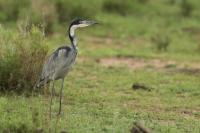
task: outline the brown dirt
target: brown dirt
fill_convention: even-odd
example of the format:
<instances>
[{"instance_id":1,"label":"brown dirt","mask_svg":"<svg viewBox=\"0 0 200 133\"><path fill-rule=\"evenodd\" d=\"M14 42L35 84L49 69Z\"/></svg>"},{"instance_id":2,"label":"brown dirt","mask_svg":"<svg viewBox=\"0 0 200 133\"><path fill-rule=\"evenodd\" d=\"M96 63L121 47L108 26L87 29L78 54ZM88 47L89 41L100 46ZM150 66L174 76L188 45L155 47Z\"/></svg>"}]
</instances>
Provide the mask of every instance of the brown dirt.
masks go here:
<instances>
[{"instance_id":1,"label":"brown dirt","mask_svg":"<svg viewBox=\"0 0 200 133\"><path fill-rule=\"evenodd\" d=\"M200 72L200 63L193 63L187 62L179 63L175 61L170 60L152 59L143 59L139 58L125 57L111 57L107 58L101 58L99 61L100 64L105 67L127 67L131 69L135 69L152 68L157 70L162 69L167 69L174 68L178 71L183 72L194 73L198 71Z\"/></svg>"},{"instance_id":2,"label":"brown dirt","mask_svg":"<svg viewBox=\"0 0 200 133\"><path fill-rule=\"evenodd\" d=\"M159 123L162 125L176 125L176 124L175 120L159 120Z\"/></svg>"}]
</instances>

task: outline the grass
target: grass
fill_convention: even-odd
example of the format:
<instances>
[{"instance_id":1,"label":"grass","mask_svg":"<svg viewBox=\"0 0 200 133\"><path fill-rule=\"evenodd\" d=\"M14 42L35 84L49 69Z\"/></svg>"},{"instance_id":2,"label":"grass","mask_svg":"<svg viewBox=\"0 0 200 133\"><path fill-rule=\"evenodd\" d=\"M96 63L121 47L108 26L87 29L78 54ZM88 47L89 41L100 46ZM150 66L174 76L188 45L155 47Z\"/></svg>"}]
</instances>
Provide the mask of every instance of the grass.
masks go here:
<instances>
[{"instance_id":1,"label":"grass","mask_svg":"<svg viewBox=\"0 0 200 133\"><path fill-rule=\"evenodd\" d=\"M94 62L90 62L82 63L78 63L74 71L70 73L65 83L64 97L63 102L63 113L58 121L57 128L71 132L129 132L133 122L139 120L144 121L146 126L157 132L198 132L200 128L199 125L199 117L200 119L199 110L199 76L194 76L181 73L169 74L162 72L155 72L143 70L135 71L123 68L105 68L100 66ZM1 97L1 113L1 118L1 122L6 125L3 129L9 125L19 125L24 124L30 128L34 126L32 117L35 110L38 112L40 122L39 125L45 129L49 126L44 124L46 119L48 119L48 98L41 95L27 98L23 96L8 96L10 95ZM141 82L149 86L153 87L153 90L149 92L141 90L134 91L130 88L134 82ZM54 103L54 112L56 112L58 108L57 104ZM54 129L55 127L55 121L56 117L54 116L52 123Z\"/></svg>"},{"instance_id":2,"label":"grass","mask_svg":"<svg viewBox=\"0 0 200 133\"><path fill-rule=\"evenodd\" d=\"M55 114L50 122L48 112L49 100L49 96L35 92L31 97L24 94L19 95L14 92L5 93L1 93L0 102L0 132L33 132L38 129L42 128L48 133L50 128L55 129L59 132L63 130L73 133L83 132L92 133L106 132L123 133L129 133L135 121L142 121L146 126L156 133L162 132L177 133L189 132L196 133L200 133L200 94L199 90L200 84L199 63L200 59L199 46L199 31L200 27L199 18L199 9L195 7L199 7L199 1L193 0L194 7L189 17L185 17L179 15L180 11L179 3L172 5L168 4L168 1L162 1L156 0L156 2L147 1L144 6L140 5L141 7L138 13L126 16L122 16L115 13L111 13L99 12L95 19L102 21L100 25L95 27L91 27L77 32L79 40L79 56L76 64L65 80L63 103L63 108L61 117L56 117ZM148 61L151 62L154 58L165 62L174 60L175 64L170 64L161 69L152 64L136 69L122 63L119 65L113 64L107 67L99 61L103 58L116 58L120 60L120 56L124 59L129 58ZM52 36L46 37L46 43L50 48L49 53L65 42L67 42L65 30L61 30ZM170 44L167 48L167 51L159 51L155 49L156 45L152 38L156 35L164 36L168 35L170 39ZM141 83L148 87L152 88L151 91L140 90L134 90L131 88L134 83ZM58 97L55 97L53 107L53 112L57 112L58 108ZM59 80L56 84L57 92L59 91L60 84ZM149 11L146 15L143 13Z\"/></svg>"}]
</instances>

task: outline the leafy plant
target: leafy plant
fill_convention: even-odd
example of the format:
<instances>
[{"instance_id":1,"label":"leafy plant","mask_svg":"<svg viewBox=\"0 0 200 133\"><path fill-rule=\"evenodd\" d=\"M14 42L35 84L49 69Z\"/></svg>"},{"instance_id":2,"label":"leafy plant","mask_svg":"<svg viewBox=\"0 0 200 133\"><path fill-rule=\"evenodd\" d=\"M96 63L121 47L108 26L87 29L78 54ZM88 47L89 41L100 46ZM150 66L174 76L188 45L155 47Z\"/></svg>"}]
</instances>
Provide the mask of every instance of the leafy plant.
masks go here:
<instances>
[{"instance_id":1,"label":"leafy plant","mask_svg":"<svg viewBox=\"0 0 200 133\"><path fill-rule=\"evenodd\" d=\"M1 27L0 30L1 35L0 40L1 45L0 50L0 61L1 59L0 66L0 90L14 90L18 92L22 90L31 91L33 88L41 70L42 65L44 60L47 53L47 47L45 47L45 41L43 33L37 28L36 27L32 27L31 31L26 33L27 34L18 33L14 33L5 29Z\"/></svg>"}]
</instances>

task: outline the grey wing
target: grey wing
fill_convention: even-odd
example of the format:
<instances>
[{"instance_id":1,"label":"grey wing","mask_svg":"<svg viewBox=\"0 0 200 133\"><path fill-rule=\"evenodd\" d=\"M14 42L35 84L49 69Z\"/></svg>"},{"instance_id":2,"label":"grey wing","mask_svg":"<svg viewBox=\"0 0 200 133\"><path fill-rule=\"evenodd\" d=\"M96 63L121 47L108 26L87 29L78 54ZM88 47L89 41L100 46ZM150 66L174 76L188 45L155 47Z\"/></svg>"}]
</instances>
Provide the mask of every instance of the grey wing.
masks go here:
<instances>
[{"instance_id":1,"label":"grey wing","mask_svg":"<svg viewBox=\"0 0 200 133\"><path fill-rule=\"evenodd\" d=\"M43 67L41 76L39 81L38 86L40 86L45 83L47 83L52 80L53 80L54 77L56 72L63 68L67 63L68 61L68 55L70 54L71 50L71 48L66 46L64 46L59 48L54 52L53 52L45 63Z\"/></svg>"},{"instance_id":2,"label":"grey wing","mask_svg":"<svg viewBox=\"0 0 200 133\"><path fill-rule=\"evenodd\" d=\"M51 77L55 71L55 67L56 61L54 58L54 52L45 63L43 67L42 73L41 76L41 80L44 79L48 80L46 81L50 80Z\"/></svg>"}]
</instances>

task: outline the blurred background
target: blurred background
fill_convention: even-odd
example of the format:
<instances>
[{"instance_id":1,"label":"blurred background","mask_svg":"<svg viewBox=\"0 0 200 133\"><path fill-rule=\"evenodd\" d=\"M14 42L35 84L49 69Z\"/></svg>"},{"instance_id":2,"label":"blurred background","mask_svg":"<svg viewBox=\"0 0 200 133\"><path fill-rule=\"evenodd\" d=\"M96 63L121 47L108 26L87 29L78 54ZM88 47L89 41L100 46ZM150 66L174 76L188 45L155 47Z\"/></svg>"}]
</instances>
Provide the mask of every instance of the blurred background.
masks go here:
<instances>
[{"instance_id":1,"label":"blurred background","mask_svg":"<svg viewBox=\"0 0 200 133\"><path fill-rule=\"evenodd\" d=\"M200 94L199 90L200 84L200 0L83 0L0 0L0 102L0 132L34 132L39 129L43 130L47 132L50 126L58 130L57 131L65 130L71 132L130 132L134 122L139 121L143 121L144 125L156 132L200 132ZM64 106L64 114L59 121L50 121L47 116L48 109L44 108L48 103L48 97L43 94L43 90L40 92L33 92L33 87L39 76L44 61L48 55L59 47L65 44L70 44L68 37L68 27L71 21L76 18L84 18L98 21L101 24L94 26L82 29L76 31L79 49L79 57L74 69L68 76L65 83ZM58 103L54 103L55 111Z\"/></svg>"}]
</instances>

